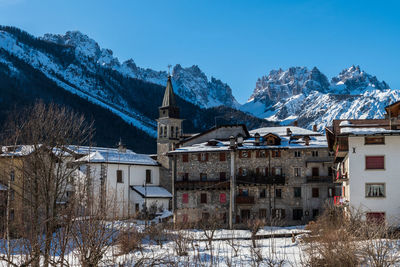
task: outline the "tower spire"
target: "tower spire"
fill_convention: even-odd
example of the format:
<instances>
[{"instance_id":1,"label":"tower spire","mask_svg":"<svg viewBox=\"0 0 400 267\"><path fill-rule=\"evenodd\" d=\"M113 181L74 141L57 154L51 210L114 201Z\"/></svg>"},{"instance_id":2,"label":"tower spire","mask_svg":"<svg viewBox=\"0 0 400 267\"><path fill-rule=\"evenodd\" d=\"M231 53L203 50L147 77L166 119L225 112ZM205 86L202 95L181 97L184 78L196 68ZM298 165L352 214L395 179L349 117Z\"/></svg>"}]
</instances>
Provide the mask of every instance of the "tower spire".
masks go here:
<instances>
[{"instance_id":1,"label":"tower spire","mask_svg":"<svg viewBox=\"0 0 400 267\"><path fill-rule=\"evenodd\" d=\"M161 108L162 107L174 107L176 106L175 97L172 85L171 79L171 75L168 76L168 77L166 89L165 91L163 100Z\"/></svg>"}]
</instances>

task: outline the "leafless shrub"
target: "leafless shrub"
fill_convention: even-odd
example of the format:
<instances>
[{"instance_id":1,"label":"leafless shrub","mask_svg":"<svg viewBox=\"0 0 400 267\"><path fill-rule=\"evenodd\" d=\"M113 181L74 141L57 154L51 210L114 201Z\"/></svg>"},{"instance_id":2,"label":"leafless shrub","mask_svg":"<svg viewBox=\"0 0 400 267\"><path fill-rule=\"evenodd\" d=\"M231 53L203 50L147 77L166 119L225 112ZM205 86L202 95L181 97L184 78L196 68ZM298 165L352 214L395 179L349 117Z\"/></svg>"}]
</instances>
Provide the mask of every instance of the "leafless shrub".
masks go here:
<instances>
[{"instance_id":1,"label":"leafless shrub","mask_svg":"<svg viewBox=\"0 0 400 267\"><path fill-rule=\"evenodd\" d=\"M258 231L264 227L265 225L265 221L257 218L256 219L248 221L248 226L251 232L251 237L253 249L257 247L257 241L256 243L257 235Z\"/></svg>"},{"instance_id":2,"label":"leafless shrub","mask_svg":"<svg viewBox=\"0 0 400 267\"><path fill-rule=\"evenodd\" d=\"M184 231L180 225L176 225L176 231L172 234L171 235L172 240L174 245L173 246L175 251L178 256L187 256L188 254L189 246L191 239L188 233Z\"/></svg>"},{"instance_id":3,"label":"leafless shrub","mask_svg":"<svg viewBox=\"0 0 400 267\"><path fill-rule=\"evenodd\" d=\"M129 230L123 231L119 233L117 243L119 248L120 254L126 254L137 251L141 251L142 247L142 239L143 235L140 233L134 228Z\"/></svg>"}]
</instances>

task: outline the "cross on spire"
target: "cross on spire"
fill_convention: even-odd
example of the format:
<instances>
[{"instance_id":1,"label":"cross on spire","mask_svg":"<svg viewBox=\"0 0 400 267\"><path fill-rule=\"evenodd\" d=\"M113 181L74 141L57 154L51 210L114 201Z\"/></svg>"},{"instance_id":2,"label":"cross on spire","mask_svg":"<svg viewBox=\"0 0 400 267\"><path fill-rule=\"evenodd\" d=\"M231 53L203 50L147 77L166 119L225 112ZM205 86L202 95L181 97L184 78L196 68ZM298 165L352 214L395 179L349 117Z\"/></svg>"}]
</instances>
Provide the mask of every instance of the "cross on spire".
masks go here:
<instances>
[{"instance_id":1,"label":"cross on spire","mask_svg":"<svg viewBox=\"0 0 400 267\"><path fill-rule=\"evenodd\" d=\"M168 76L170 76L171 75L170 70L172 66L170 63L167 67L168 67Z\"/></svg>"}]
</instances>

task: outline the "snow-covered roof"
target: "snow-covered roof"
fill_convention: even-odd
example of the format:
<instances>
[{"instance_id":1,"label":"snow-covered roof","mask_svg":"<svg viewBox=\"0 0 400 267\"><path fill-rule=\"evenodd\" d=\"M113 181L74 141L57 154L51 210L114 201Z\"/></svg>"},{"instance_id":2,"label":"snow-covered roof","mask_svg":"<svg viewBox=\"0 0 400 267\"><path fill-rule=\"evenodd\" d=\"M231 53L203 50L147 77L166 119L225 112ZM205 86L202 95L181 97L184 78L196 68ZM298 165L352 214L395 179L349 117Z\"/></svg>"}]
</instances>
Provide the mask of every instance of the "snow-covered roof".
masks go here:
<instances>
[{"instance_id":1,"label":"snow-covered roof","mask_svg":"<svg viewBox=\"0 0 400 267\"><path fill-rule=\"evenodd\" d=\"M36 146L30 145L18 145L14 146L2 146L0 149L1 149L1 153L0 156L4 157L8 157L15 156L13 157L25 156L30 154L34 151L35 147Z\"/></svg>"},{"instance_id":2,"label":"snow-covered roof","mask_svg":"<svg viewBox=\"0 0 400 267\"><path fill-rule=\"evenodd\" d=\"M2 184L0 184L0 191L7 191L8 187Z\"/></svg>"},{"instance_id":3,"label":"snow-covered roof","mask_svg":"<svg viewBox=\"0 0 400 267\"><path fill-rule=\"evenodd\" d=\"M374 128L370 127L362 128L345 127L340 129L341 133L341 134L345 134L364 135L385 134L400 134L400 130L389 130L382 128Z\"/></svg>"},{"instance_id":4,"label":"snow-covered roof","mask_svg":"<svg viewBox=\"0 0 400 267\"><path fill-rule=\"evenodd\" d=\"M164 188L157 186L131 186L131 189L135 191L143 197L146 198L172 198L172 194L169 192Z\"/></svg>"},{"instance_id":5,"label":"snow-covered roof","mask_svg":"<svg viewBox=\"0 0 400 267\"><path fill-rule=\"evenodd\" d=\"M258 133L262 136L271 133L281 136L286 136L287 134L287 128L290 128L292 135L319 135L320 133L305 129L300 127L292 126L279 126L277 127L265 127L251 130L250 133L252 135L256 134L254 133Z\"/></svg>"},{"instance_id":6,"label":"snow-covered roof","mask_svg":"<svg viewBox=\"0 0 400 267\"><path fill-rule=\"evenodd\" d=\"M111 163L124 164L147 165L152 165L156 166L159 164L149 156L147 155L134 153L133 151L129 150L124 151L120 151L117 149L102 149L98 150L95 150L89 154L81 158L76 160L75 162L80 162L103 163Z\"/></svg>"},{"instance_id":7,"label":"snow-covered roof","mask_svg":"<svg viewBox=\"0 0 400 267\"><path fill-rule=\"evenodd\" d=\"M326 137L321 135L322 136L310 136L309 145L306 145L304 140L302 138L298 139L293 139L291 140L289 136L280 136L281 140L281 145L260 145L256 146L253 138L245 139L242 145L236 148L240 150L253 149L253 150L260 149L296 149L319 148L327 148L328 146L326 139ZM178 148L171 152L171 154L177 153L200 152L208 152L229 151L230 147L229 141L220 142L217 142L216 146L210 146L208 142L206 142ZM263 137L259 139L263 142Z\"/></svg>"},{"instance_id":8,"label":"snow-covered roof","mask_svg":"<svg viewBox=\"0 0 400 267\"><path fill-rule=\"evenodd\" d=\"M345 120L345 121L340 122L339 126L350 126L353 124L349 121Z\"/></svg>"}]
</instances>

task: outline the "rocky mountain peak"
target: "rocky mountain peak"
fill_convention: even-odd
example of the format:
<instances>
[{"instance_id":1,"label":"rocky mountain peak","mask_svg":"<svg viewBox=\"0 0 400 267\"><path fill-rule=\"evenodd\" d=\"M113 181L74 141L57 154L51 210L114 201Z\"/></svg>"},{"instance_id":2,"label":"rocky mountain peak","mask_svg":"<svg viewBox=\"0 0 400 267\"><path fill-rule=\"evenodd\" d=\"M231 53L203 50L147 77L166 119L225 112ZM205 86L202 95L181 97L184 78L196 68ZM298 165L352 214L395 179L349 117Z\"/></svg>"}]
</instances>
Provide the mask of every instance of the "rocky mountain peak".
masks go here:
<instances>
[{"instance_id":1,"label":"rocky mountain peak","mask_svg":"<svg viewBox=\"0 0 400 267\"><path fill-rule=\"evenodd\" d=\"M390 86L384 81L380 82L377 77L369 74L362 70L361 70L360 66L356 66L352 65L352 66L348 68L343 70L336 76L331 79L332 90L334 93L349 94L359 94L363 93L366 89L376 89L381 90L386 89L390 89Z\"/></svg>"}]
</instances>

